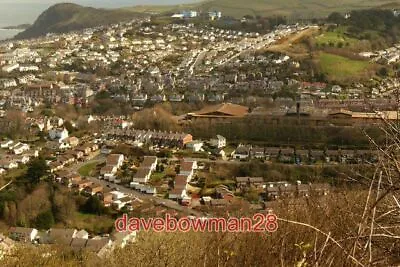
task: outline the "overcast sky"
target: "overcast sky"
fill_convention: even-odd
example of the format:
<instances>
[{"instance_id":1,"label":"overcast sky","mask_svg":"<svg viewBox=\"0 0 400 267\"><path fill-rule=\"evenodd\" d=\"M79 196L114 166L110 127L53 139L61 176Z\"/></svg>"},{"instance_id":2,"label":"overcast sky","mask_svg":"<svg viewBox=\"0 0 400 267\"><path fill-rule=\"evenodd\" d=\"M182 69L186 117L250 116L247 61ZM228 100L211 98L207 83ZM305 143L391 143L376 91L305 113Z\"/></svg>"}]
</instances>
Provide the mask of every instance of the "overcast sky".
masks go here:
<instances>
[{"instance_id":1,"label":"overcast sky","mask_svg":"<svg viewBox=\"0 0 400 267\"><path fill-rule=\"evenodd\" d=\"M177 4L198 2L201 0L66 0L62 1L58 0L0 0L0 26L8 26L26 23L33 23L36 18L46 9L53 4L60 3L71 2L83 5L97 7L111 8L140 5L162 5Z\"/></svg>"}]
</instances>

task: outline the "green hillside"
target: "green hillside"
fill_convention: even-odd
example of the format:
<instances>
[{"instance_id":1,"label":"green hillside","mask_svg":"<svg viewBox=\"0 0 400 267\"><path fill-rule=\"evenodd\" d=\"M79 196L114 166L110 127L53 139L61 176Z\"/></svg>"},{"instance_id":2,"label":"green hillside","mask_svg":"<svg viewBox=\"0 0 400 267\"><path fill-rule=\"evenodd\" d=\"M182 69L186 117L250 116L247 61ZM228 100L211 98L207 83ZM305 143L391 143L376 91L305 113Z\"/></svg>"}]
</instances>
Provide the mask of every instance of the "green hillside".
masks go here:
<instances>
[{"instance_id":1,"label":"green hillside","mask_svg":"<svg viewBox=\"0 0 400 267\"><path fill-rule=\"evenodd\" d=\"M269 16L278 15L306 17L324 17L335 11L346 12L357 9L362 9L385 6L387 9L398 4L392 0L339 0L335 1L327 0L258 0L248 0L244 1L232 0L212 0L199 4L198 7L202 10L206 11L215 10L221 10L226 15L237 17L248 15L252 15Z\"/></svg>"},{"instance_id":2,"label":"green hillside","mask_svg":"<svg viewBox=\"0 0 400 267\"><path fill-rule=\"evenodd\" d=\"M16 36L16 39L30 38L40 36L52 32L59 33L91 27L115 23L126 20L132 19L139 16L143 16L143 13L139 13L131 10L121 9L97 9L89 7L85 7L74 4L58 4L51 7L42 13L31 27Z\"/></svg>"}]
</instances>

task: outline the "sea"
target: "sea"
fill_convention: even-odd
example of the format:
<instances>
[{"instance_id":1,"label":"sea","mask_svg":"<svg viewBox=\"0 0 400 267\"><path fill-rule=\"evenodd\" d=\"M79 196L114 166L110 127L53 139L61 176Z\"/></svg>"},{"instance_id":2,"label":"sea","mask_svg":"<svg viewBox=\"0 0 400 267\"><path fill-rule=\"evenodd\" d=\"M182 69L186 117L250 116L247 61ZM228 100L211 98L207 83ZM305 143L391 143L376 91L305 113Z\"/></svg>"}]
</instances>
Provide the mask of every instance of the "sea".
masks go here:
<instances>
[{"instance_id":1,"label":"sea","mask_svg":"<svg viewBox=\"0 0 400 267\"><path fill-rule=\"evenodd\" d=\"M0 41L1 41L13 38L16 35L20 32L22 31L20 30L12 30L4 29L0 29Z\"/></svg>"}]
</instances>

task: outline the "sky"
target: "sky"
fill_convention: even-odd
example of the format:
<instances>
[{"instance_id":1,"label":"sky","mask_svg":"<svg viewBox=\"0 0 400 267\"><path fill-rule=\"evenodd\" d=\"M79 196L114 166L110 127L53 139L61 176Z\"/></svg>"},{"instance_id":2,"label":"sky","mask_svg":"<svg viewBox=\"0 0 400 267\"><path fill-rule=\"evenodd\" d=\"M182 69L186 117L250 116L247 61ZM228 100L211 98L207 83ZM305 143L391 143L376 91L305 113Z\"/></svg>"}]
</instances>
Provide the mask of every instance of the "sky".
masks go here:
<instances>
[{"instance_id":1,"label":"sky","mask_svg":"<svg viewBox=\"0 0 400 267\"><path fill-rule=\"evenodd\" d=\"M87 6L107 8L114 8L139 5L162 5L177 4L199 2L199 0L63 0L0 0L0 27L17 25L27 23L33 23L38 16L51 5L58 3L71 2Z\"/></svg>"}]
</instances>

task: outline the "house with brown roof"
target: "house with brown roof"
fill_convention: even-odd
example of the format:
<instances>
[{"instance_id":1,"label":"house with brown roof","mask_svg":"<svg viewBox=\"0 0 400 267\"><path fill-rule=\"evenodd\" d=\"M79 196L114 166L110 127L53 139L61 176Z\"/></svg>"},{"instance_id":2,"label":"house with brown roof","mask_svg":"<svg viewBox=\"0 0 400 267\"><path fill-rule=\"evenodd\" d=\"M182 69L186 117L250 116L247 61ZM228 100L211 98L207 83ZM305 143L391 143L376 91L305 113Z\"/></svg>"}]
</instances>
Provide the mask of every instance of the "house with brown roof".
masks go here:
<instances>
[{"instance_id":1,"label":"house with brown roof","mask_svg":"<svg viewBox=\"0 0 400 267\"><path fill-rule=\"evenodd\" d=\"M153 171L156 169L157 165L157 157L155 156L144 156L144 159L140 166L142 168L147 168Z\"/></svg>"},{"instance_id":2,"label":"house with brown roof","mask_svg":"<svg viewBox=\"0 0 400 267\"><path fill-rule=\"evenodd\" d=\"M93 184L93 182L85 180L81 181L73 185L76 189L80 192L86 188L87 187Z\"/></svg>"},{"instance_id":3,"label":"house with brown roof","mask_svg":"<svg viewBox=\"0 0 400 267\"><path fill-rule=\"evenodd\" d=\"M100 174L105 178L103 179L110 180L114 180L115 176L118 171L118 170L117 166L113 165L107 165L102 168L101 167Z\"/></svg>"},{"instance_id":4,"label":"house with brown roof","mask_svg":"<svg viewBox=\"0 0 400 267\"><path fill-rule=\"evenodd\" d=\"M102 186L98 184L92 184L84 188L84 192L88 195L92 195L92 196L103 192L103 186Z\"/></svg>"},{"instance_id":5,"label":"house with brown roof","mask_svg":"<svg viewBox=\"0 0 400 267\"><path fill-rule=\"evenodd\" d=\"M239 105L230 103L223 103L221 104L207 107L201 110L196 112L190 113L186 116L190 119L193 118L242 118L246 116L249 112L249 108L244 106Z\"/></svg>"},{"instance_id":6,"label":"house with brown roof","mask_svg":"<svg viewBox=\"0 0 400 267\"><path fill-rule=\"evenodd\" d=\"M187 182L189 182L192 178L194 174L194 170L195 170L197 166L197 162L195 161L183 161L180 166L180 170L179 174L182 175L186 176L188 180Z\"/></svg>"},{"instance_id":7,"label":"house with brown roof","mask_svg":"<svg viewBox=\"0 0 400 267\"><path fill-rule=\"evenodd\" d=\"M132 181L134 183L147 183L149 180L151 176L151 169L147 168L139 168L135 174L134 175Z\"/></svg>"},{"instance_id":8,"label":"house with brown roof","mask_svg":"<svg viewBox=\"0 0 400 267\"><path fill-rule=\"evenodd\" d=\"M111 154L107 156L106 163L108 165L117 166L115 167L119 168L123 165L124 159L124 155L122 154Z\"/></svg>"},{"instance_id":9,"label":"house with brown roof","mask_svg":"<svg viewBox=\"0 0 400 267\"><path fill-rule=\"evenodd\" d=\"M78 174L69 174L61 178L63 184L69 187L73 187L73 185L77 184L82 181L82 177Z\"/></svg>"},{"instance_id":10,"label":"house with brown roof","mask_svg":"<svg viewBox=\"0 0 400 267\"><path fill-rule=\"evenodd\" d=\"M48 232L49 242L52 244L67 245L69 246L73 238L75 238L77 231L76 229L72 229L54 228L50 228Z\"/></svg>"}]
</instances>

